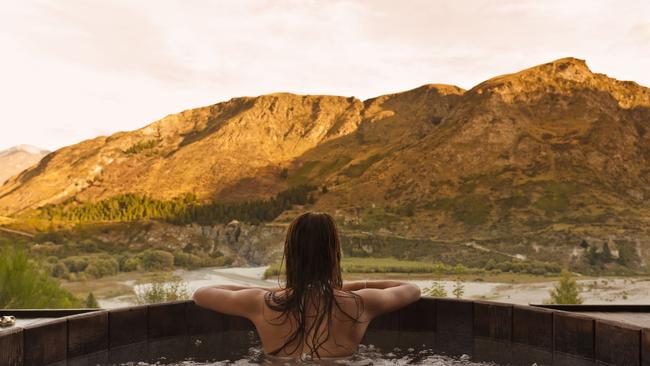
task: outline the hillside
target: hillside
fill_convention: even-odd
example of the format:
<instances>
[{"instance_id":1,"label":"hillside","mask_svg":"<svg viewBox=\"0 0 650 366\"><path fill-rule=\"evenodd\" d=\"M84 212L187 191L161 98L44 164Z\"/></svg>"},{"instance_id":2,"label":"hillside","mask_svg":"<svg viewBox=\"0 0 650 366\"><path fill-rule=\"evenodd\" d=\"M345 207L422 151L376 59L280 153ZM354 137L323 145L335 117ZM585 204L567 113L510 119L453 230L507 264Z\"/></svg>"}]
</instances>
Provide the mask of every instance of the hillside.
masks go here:
<instances>
[{"instance_id":1,"label":"hillside","mask_svg":"<svg viewBox=\"0 0 650 366\"><path fill-rule=\"evenodd\" d=\"M352 97L277 94L240 98L172 115L140 129L92 139L52 152L37 165L12 178L0 190L0 214L17 215L49 203L98 201L129 192L167 200L192 192L203 202L230 202L269 198L290 187L305 183L321 188L314 193L315 202L306 207L335 213L343 229L365 238L358 241L365 251L396 251L376 242L378 237L428 240L427 244L480 241L489 250L562 261L575 261L585 254L586 248L578 246L585 240L600 247L608 242L616 254L634 252L634 264L643 266L650 255L650 204L650 89L628 81L619 81L591 71L583 60L566 58L491 79L466 91L455 86L431 84L407 91L361 101ZM390 240L391 246L402 245L401 239Z\"/></svg>"},{"instance_id":2,"label":"hillside","mask_svg":"<svg viewBox=\"0 0 650 366\"><path fill-rule=\"evenodd\" d=\"M38 162L42 157L46 155L49 151L28 145L19 145L0 151L0 185L2 185L6 180Z\"/></svg>"},{"instance_id":3,"label":"hillside","mask_svg":"<svg viewBox=\"0 0 650 366\"><path fill-rule=\"evenodd\" d=\"M614 220L624 211L635 211L634 218L647 223L650 169L650 89L628 82L622 82L591 72L582 60L563 59L514 74L501 76L482 83L466 92L439 124L418 139L412 139L367 168L359 178L342 181L338 198L333 194L318 203L324 206L358 202L399 209L410 205L418 212L427 212L437 224L435 230L461 229L470 232L503 227L508 233L523 226L523 230L565 219L586 223ZM367 142L384 145L379 138Z\"/></svg>"}]
</instances>

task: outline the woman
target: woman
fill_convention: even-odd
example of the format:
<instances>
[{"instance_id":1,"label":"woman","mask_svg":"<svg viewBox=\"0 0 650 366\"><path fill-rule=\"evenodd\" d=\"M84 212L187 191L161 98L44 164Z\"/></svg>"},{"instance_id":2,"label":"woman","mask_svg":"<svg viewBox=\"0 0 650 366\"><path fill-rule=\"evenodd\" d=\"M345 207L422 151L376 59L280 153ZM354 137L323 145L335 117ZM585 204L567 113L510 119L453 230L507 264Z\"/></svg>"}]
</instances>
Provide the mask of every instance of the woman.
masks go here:
<instances>
[{"instance_id":1,"label":"woman","mask_svg":"<svg viewBox=\"0 0 650 366\"><path fill-rule=\"evenodd\" d=\"M225 285L209 286L198 289L193 296L195 303L202 307L226 314L246 317L254 323L266 354L272 357L310 359L322 359L347 357L355 353L371 320L382 314L396 310L419 299L421 290L415 285L396 281L362 281L343 283L340 268L341 251L337 229L331 216L326 213L308 212L299 216L291 222L286 235L283 260L286 264L286 285L277 288L246 287Z\"/></svg>"}]
</instances>

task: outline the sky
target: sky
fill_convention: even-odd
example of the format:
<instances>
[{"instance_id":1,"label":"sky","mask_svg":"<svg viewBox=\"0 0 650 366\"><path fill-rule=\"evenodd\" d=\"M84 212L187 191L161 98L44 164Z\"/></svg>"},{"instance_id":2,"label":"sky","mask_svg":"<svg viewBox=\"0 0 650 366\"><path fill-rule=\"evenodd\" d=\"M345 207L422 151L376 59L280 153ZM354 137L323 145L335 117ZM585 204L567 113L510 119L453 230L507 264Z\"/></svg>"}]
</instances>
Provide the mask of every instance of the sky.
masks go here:
<instances>
[{"instance_id":1,"label":"sky","mask_svg":"<svg viewBox=\"0 0 650 366\"><path fill-rule=\"evenodd\" d=\"M322 1L113 0L0 0L0 150L23 143L52 150L101 135L140 128L169 114L238 97L278 92L355 96L361 99L407 90L428 83L447 83L469 88L488 78L569 56L585 59L592 71L650 86L650 0L415 0Z\"/></svg>"}]
</instances>

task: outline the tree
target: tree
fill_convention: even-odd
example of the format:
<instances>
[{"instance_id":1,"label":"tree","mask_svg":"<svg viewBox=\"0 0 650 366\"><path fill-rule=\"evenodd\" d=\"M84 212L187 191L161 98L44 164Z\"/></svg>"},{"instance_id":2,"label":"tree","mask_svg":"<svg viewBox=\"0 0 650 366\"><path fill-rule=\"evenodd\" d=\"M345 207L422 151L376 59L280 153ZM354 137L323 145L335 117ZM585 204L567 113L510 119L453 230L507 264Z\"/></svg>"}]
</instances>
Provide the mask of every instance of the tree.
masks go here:
<instances>
[{"instance_id":1,"label":"tree","mask_svg":"<svg viewBox=\"0 0 650 366\"><path fill-rule=\"evenodd\" d=\"M99 304L94 295L91 291L86 298L85 303L86 308L99 308Z\"/></svg>"},{"instance_id":2,"label":"tree","mask_svg":"<svg viewBox=\"0 0 650 366\"><path fill-rule=\"evenodd\" d=\"M46 267L32 261L24 251L18 249L5 247L0 249L0 309L19 308L71 308L83 306L83 302L61 287L57 281L49 276L45 271Z\"/></svg>"},{"instance_id":3,"label":"tree","mask_svg":"<svg viewBox=\"0 0 650 366\"><path fill-rule=\"evenodd\" d=\"M583 300L580 295L578 286L576 282L573 278L571 272L565 269L563 269L561 273L560 281L550 292L550 298L549 303L556 304L582 304Z\"/></svg>"},{"instance_id":4,"label":"tree","mask_svg":"<svg viewBox=\"0 0 650 366\"><path fill-rule=\"evenodd\" d=\"M608 263L613 261L613 256L607 242L605 242L603 246L601 257L601 259L604 263Z\"/></svg>"},{"instance_id":5,"label":"tree","mask_svg":"<svg viewBox=\"0 0 650 366\"><path fill-rule=\"evenodd\" d=\"M456 298L462 298L465 292L465 287L462 281L458 280L459 281L456 281L453 288L452 293Z\"/></svg>"},{"instance_id":6,"label":"tree","mask_svg":"<svg viewBox=\"0 0 650 366\"><path fill-rule=\"evenodd\" d=\"M431 287L423 289L423 293L428 296L439 297L447 297L447 293L444 287L445 286L438 282L434 281L431 286Z\"/></svg>"},{"instance_id":7,"label":"tree","mask_svg":"<svg viewBox=\"0 0 650 366\"><path fill-rule=\"evenodd\" d=\"M315 197L309 193L318 187L302 184L288 188L269 199L261 199L239 202L211 202L201 203L193 193L187 193L168 200L160 200L147 196L142 196L130 193L115 196L96 202L79 202L69 201L59 204L48 204L39 209L39 216L49 219L64 220L81 222L86 221L132 221L144 219L161 219L176 224L185 224L195 222L201 224L212 224L216 222L227 223L234 219L252 223L258 223L262 221L271 221L284 211L296 204L315 203Z\"/></svg>"},{"instance_id":8,"label":"tree","mask_svg":"<svg viewBox=\"0 0 650 366\"><path fill-rule=\"evenodd\" d=\"M492 270L497 268L497 264L495 260L493 258L489 258L484 267L487 270Z\"/></svg>"},{"instance_id":9,"label":"tree","mask_svg":"<svg viewBox=\"0 0 650 366\"><path fill-rule=\"evenodd\" d=\"M638 263L640 259L637 252L636 247L633 243L619 243L618 246L618 252L619 254L617 262L624 266L629 266L634 265Z\"/></svg>"},{"instance_id":10,"label":"tree","mask_svg":"<svg viewBox=\"0 0 650 366\"><path fill-rule=\"evenodd\" d=\"M586 258L589 264L591 265L595 265L599 264L600 260L600 255L597 251L595 246L590 246L587 251Z\"/></svg>"}]
</instances>

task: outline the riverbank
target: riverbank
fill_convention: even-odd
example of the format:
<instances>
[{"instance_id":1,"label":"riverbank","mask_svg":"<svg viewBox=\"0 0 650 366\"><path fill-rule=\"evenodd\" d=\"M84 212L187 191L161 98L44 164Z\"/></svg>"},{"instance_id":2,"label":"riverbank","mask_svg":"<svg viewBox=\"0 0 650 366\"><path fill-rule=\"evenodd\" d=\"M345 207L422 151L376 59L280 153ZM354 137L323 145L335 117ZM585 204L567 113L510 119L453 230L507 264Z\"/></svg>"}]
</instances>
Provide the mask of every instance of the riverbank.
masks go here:
<instances>
[{"instance_id":1,"label":"riverbank","mask_svg":"<svg viewBox=\"0 0 650 366\"><path fill-rule=\"evenodd\" d=\"M232 268L203 268L195 270L178 270L167 273L130 273L94 280L62 283L64 287L76 294L82 294L92 291L98 299L100 306L104 308L112 308L132 305L135 300L134 290L153 281L177 279L186 283L189 294L200 287L212 284L230 284L256 286L277 286L277 279L263 279L264 273L267 267L234 267ZM483 278L472 276L461 277L455 276L447 278L422 274L357 274L346 275L346 280L371 279L396 279L414 283L423 289L429 287L435 282L441 284L450 296L458 278L462 281L464 288L463 298L478 300L487 300L519 304L542 303L548 300L550 291L558 279L551 277L519 276L505 274ZM581 277L577 282L581 289L581 295L587 304L650 304L650 277L613 278L607 277L589 278Z\"/></svg>"}]
</instances>

